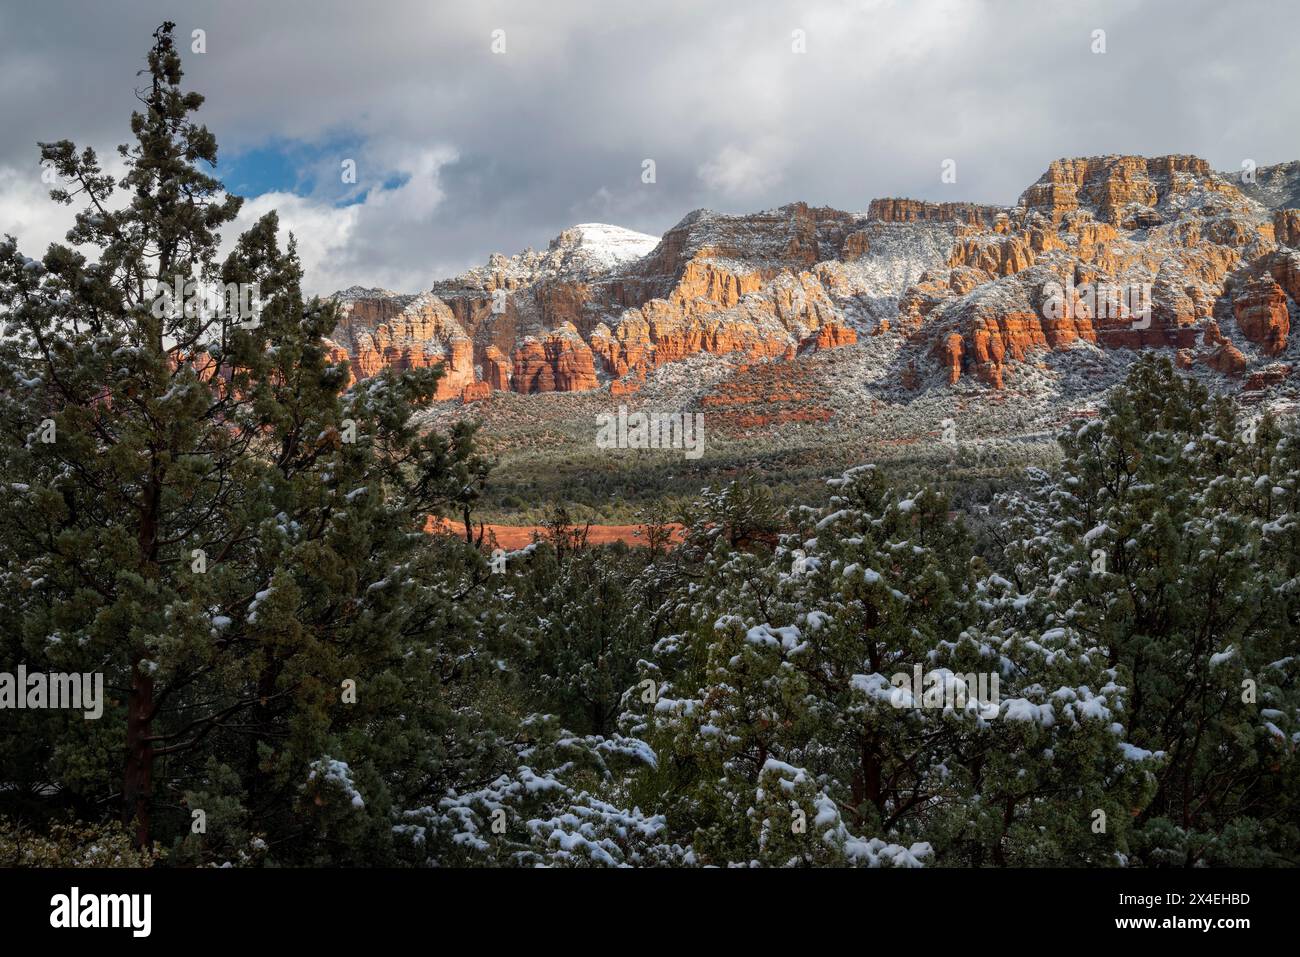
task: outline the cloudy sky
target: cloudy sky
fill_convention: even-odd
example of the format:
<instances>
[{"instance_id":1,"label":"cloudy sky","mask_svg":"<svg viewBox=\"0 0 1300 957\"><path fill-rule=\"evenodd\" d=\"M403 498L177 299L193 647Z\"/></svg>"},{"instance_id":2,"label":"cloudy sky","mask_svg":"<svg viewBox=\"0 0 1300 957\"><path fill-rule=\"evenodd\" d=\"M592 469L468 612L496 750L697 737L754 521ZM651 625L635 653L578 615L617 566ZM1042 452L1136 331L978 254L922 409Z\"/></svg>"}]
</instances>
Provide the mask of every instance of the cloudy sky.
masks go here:
<instances>
[{"instance_id":1,"label":"cloudy sky","mask_svg":"<svg viewBox=\"0 0 1300 957\"><path fill-rule=\"evenodd\" d=\"M1300 5L1286 0L855 0L808 2L772 0L280 0L41 2L0 5L0 231L16 234L30 255L62 235L69 215L45 199L35 142L66 138L108 154L127 137L137 77L155 25L172 18L185 55L186 85L208 97L200 116L220 142L219 177L247 198L244 220L275 207L299 238L312 291L325 292L356 283L412 291L485 260L490 252L543 246L566 225L597 220L658 234L698 207L745 213L798 200L861 211L877 195L1009 203L1057 157L1111 153L1197 153L1222 170L1300 159ZM941 182L941 165L956 161L957 183ZM194 30L203 30L207 52L190 52ZM343 182L347 160L356 162L356 183ZM655 182L642 182L646 159L654 160Z\"/></svg>"}]
</instances>

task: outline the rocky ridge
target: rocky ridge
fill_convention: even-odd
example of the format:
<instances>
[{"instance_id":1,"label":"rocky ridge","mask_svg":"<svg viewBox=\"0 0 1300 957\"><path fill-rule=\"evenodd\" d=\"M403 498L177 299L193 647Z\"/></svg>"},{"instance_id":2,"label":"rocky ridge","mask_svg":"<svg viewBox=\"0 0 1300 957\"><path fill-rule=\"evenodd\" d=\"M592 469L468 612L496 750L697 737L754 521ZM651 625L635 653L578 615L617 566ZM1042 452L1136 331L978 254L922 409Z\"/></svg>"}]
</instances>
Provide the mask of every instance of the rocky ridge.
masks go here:
<instances>
[{"instance_id":1,"label":"rocky ridge","mask_svg":"<svg viewBox=\"0 0 1300 957\"><path fill-rule=\"evenodd\" d=\"M699 354L728 356L738 369L832 349L871 347L906 390L969 381L1003 390L1047 354L1077 349L1170 349L1180 365L1269 385L1286 378L1275 361L1295 350L1289 332L1300 294L1300 210L1291 207L1300 178L1300 163L1258 169L1253 185L1216 172L1195 156L1109 156L1058 160L1009 207L878 198L861 214L794 204L740 217L698 209L658 239L611 226L587 223L562 232L546 250L501 256L414 297L355 287L337 294L342 316L333 338L336 359L349 358L354 376L364 378L382 369L445 365L439 398L482 398L494 390L534 393L587 391L607 386L614 395L634 393L652 369Z\"/></svg>"}]
</instances>

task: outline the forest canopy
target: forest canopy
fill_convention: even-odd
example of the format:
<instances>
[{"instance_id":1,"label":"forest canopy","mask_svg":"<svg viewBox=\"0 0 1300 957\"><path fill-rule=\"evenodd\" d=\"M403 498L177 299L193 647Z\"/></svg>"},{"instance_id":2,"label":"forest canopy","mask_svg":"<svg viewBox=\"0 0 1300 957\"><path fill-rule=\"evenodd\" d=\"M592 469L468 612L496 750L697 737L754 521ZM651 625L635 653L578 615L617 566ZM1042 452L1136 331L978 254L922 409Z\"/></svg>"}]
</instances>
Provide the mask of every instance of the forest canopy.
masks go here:
<instances>
[{"instance_id":1,"label":"forest canopy","mask_svg":"<svg viewBox=\"0 0 1300 957\"><path fill-rule=\"evenodd\" d=\"M304 296L296 247L270 212L218 255L241 203L216 180L217 141L195 118L203 97L183 89L180 59L168 24L155 34L119 182L92 151L66 141L40 145L59 180L53 199L80 207L72 232L37 258L0 244L0 671L104 676L103 712L6 708L0 714L0 864L523 866L527 865L1116 866L1293 865L1300 861L1300 656L1300 433L1268 417L1247 427L1234 404L1179 373L1168 360L1144 354L1099 412L1062 430L1060 465L1027 470L990 503L958 510L936 486L901 485L870 463L829 479L827 504L777 508L760 482L744 479L700 491L679 517L685 541L650 532L649 547L593 546L565 519L495 568L473 511L491 473L470 425L421 431L411 415L434 396L440 369L388 370L354 385L326 347L338 306ZM155 308L161 293L190 282L256 291L256 316L221 308ZM427 535L430 514L465 524L468 535Z\"/></svg>"}]
</instances>

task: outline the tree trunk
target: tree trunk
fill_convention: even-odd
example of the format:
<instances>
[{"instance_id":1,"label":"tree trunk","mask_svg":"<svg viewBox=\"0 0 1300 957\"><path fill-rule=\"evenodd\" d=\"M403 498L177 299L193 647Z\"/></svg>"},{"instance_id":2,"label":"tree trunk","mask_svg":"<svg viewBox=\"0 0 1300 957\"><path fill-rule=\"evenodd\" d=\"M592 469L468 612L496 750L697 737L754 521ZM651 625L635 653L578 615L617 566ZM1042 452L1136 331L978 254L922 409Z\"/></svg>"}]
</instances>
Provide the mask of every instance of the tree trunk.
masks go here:
<instances>
[{"instance_id":1,"label":"tree trunk","mask_svg":"<svg viewBox=\"0 0 1300 957\"><path fill-rule=\"evenodd\" d=\"M134 823L135 842L139 848L148 847L151 839L152 770L154 751L151 735L155 706L153 677L141 671L140 664L143 654L132 651L131 691L128 702L126 747L127 751L123 782L123 822L130 829ZM156 455L150 467L150 481L146 491L138 542L140 551L142 576L147 579L157 577L158 526L161 498L161 478Z\"/></svg>"},{"instance_id":2,"label":"tree trunk","mask_svg":"<svg viewBox=\"0 0 1300 957\"><path fill-rule=\"evenodd\" d=\"M132 685L128 704L127 723L127 752L123 783L123 802L122 817L124 825L133 830L136 846L146 848L151 842L152 769L154 750L150 739L154 701L154 679L141 671L137 660L132 667Z\"/></svg>"}]
</instances>

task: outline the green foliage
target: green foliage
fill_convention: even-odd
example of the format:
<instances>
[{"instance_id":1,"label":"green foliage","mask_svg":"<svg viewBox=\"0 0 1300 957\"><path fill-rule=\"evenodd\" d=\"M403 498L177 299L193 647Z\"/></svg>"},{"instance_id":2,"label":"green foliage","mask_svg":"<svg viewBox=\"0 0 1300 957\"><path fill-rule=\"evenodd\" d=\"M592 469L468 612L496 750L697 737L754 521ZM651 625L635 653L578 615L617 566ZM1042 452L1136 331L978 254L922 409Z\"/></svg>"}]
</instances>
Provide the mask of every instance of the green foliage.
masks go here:
<instances>
[{"instance_id":1,"label":"green foliage","mask_svg":"<svg viewBox=\"0 0 1300 957\"><path fill-rule=\"evenodd\" d=\"M130 832L116 822L99 825L79 821L51 820L41 832L0 816L0 867L97 868L149 868L163 856L159 848L138 849L134 846Z\"/></svg>"},{"instance_id":2,"label":"green foliage","mask_svg":"<svg viewBox=\"0 0 1300 957\"><path fill-rule=\"evenodd\" d=\"M758 474L706 488L674 514L647 514L647 548L591 546L579 507L551 507L538 541L503 558L472 534L489 473L470 425L421 431L414 415L433 396L440 369L383 374L349 388L347 368L327 362L335 306L305 299L293 237L282 246L274 213L261 218L217 263L218 231L239 209L210 174L217 144L191 117L203 100L180 89L180 62L166 24L156 35L123 183L104 175L93 152L62 142L41 147L65 182L54 198L86 203L67 241L31 260L7 237L0 251L0 668L104 674L104 717L49 710L0 711L0 863L147 866L162 856L172 865L659 866L1154 866L1294 864L1300 856L1300 653L1300 434L1266 417L1252 427L1165 361L1142 358L1099 416L1068 428L1058 451L993 501L997 470L933 475L934 461L853 467L804 499L814 462L776 492ZM259 315L160 308L157 288L179 278L258 288ZM699 473L661 471L654 489L697 490ZM451 517L469 536L426 535L427 516ZM627 478L614 470L592 483L590 497ZM687 528L680 545L664 535L669 516ZM530 499L518 480L501 498Z\"/></svg>"},{"instance_id":3,"label":"green foliage","mask_svg":"<svg viewBox=\"0 0 1300 957\"><path fill-rule=\"evenodd\" d=\"M980 577L965 529L950 516L946 498L926 489L906 496L889 487L872 466L837 479L830 507L795 514L798 530L771 554L732 548L722 530L745 494L723 495L703 534L688 541L701 570L667 614L681 630L660 641L643 674L661 685L656 703L625 715L625 732L645 737L678 773L664 788L671 797L669 819L693 827L694 849L705 862L914 864L929 859L948 864L1087 863L1104 849L1084 839L1090 809L1140 786L1141 775L1124 761L1109 719L1122 693L1101 660L1068 634L1027 635L996 576ZM997 673L1001 686L1003 712L996 721L971 708L927 709L899 706L891 679L919 668L955 674ZM774 780L782 795L773 807Z\"/></svg>"},{"instance_id":4,"label":"green foliage","mask_svg":"<svg viewBox=\"0 0 1300 957\"><path fill-rule=\"evenodd\" d=\"M1134 808L1141 856L1154 863L1293 863L1296 844L1295 753L1300 718L1296 652L1300 621L1300 441L1267 416L1252 426L1224 399L1211 399L1202 387L1179 376L1168 362L1145 357L1111 396L1103 416L1062 436L1066 457L1059 476L1041 476L1033 495L1007 508L1018 541L1007 550L1007 569L1030 607L1041 609L1043 623L1067 625L1087 636L1132 689L1126 715L1128 738L1136 747L1165 755L1150 797ZM1221 838L1227 832L1253 835L1248 845L1230 845Z\"/></svg>"},{"instance_id":5,"label":"green foliage","mask_svg":"<svg viewBox=\"0 0 1300 957\"><path fill-rule=\"evenodd\" d=\"M486 470L475 454L471 428L421 435L411 423L412 411L432 396L440 370L379 377L345 393L346 368L328 365L324 337L337 322L333 305L303 301L293 241L282 251L274 213L262 218L217 266L217 227L232 220L239 203L198 167L217 158L213 137L189 119L202 98L181 91L179 61L167 26L156 33L145 112L131 120L138 143L122 150L130 170L120 186L101 174L93 152L62 143L42 147L70 187L55 198L88 202L68 240L100 251L94 263L70 246L52 245L40 263L20 255L11 239L0 245L0 300L9 334L0 346L0 476L10 493L0 505L3 659L40 670L104 673L110 702L101 721L68 721L62 714L25 716L25 740L6 748L6 779L29 798L53 777L58 801L87 819L102 815L112 794L140 846L158 837L183 844L185 860L243 859L254 843L270 845L278 862L336 863L384 860L391 842L389 811L395 782L413 787L416 774L455 776L485 746L448 740L484 734L449 699L439 661L473 633L474 617L451 599L483 561L465 547L428 550L421 530L427 514L470 507ZM157 288L178 278L257 286L263 309L255 318L222 310L160 308ZM368 800L355 806L309 788L311 767L343 760ZM189 825L196 805L210 815L211 830L195 836ZM344 699L343 682L355 683L355 703ZM52 423L51 442L39 437L41 422Z\"/></svg>"}]
</instances>

